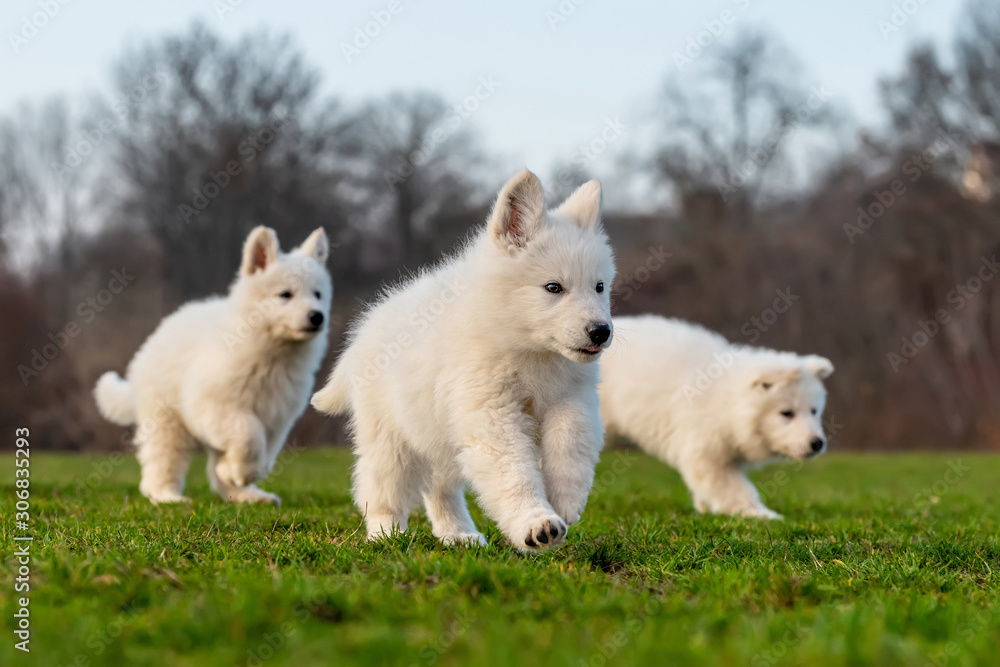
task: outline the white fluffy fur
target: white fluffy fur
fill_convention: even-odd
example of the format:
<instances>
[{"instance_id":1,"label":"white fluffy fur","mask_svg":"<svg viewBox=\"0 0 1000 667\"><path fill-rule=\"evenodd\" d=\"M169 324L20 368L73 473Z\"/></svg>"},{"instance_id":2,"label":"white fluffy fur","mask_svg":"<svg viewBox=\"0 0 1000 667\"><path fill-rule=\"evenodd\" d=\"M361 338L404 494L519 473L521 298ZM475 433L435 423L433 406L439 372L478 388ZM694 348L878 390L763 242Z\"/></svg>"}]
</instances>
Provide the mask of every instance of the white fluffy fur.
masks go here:
<instances>
[{"instance_id":1,"label":"white fluffy fur","mask_svg":"<svg viewBox=\"0 0 1000 667\"><path fill-rule=\"evenodd\" d=\"M322 412L351 414L357 463L354 472L354 499L365 516L370 539L407 527L409 513L422 499L436 537L445 543L486 543L467 510L464 488L469 481L483 507L517 548L527 551L557 546L584 509L604 436L597 405L597 358L604 347L589 340L590 332L601 323L610 328L609 292L614 276L613 258L600 222L600 185L595 180L581 187L559 208L546 214L540 182L526 170L504 185L486 226L458 256L392 290L359 319L325 387L314 395L312 404ZM565 287L563 293L550 293L545 286L554 281Z\"/></svg>"},{"instance_id":2,"label":"white fluffy fur","mask_svg":"<svg viewBox=\"0 0 1000 667\"><path fill-rule=\"evenodd\" d=\"M240 272L227 297L216 297L187 304L164 320L131 360L125 380L112 371L102 375L95 388L95 399L104 417L121 425L137 424L136 443L142 471L140 491L154 503L186 501L183 492L185 475L197 442L208 450L208 477L214 490L229 501L281 503L279 497L257 488L252 482L266 478L294 422L304 410L326 347L328 315L332 296L332 282L325 266L329 245L324 231L318 228L300 247L287 255L280 252L274 231L260 226L252 231L246 242ZM324 320L318 327L309 319L320 312Z\"/></svg>"},{"instance_id":3,"label":"white fluffy fur","mask_svg":"<svg viewBox=\"0 0 1000 667\"><path fill-rule=\"evenodd\" d=\"M827 395L821 380L833 373L833 365L825 358L730 344L722 336L684 321L649 315L615 318L616 340L601 361L600 407L607 430L627 437L679 471L693 495L697 511L771 518L782 518L764 505L757 491L745 474L746 469L779 459L808 459L822 452L826 443L821 419ZM823 442L819 451L814 451L812 441ZM792 410L793 418L780 414Z\"/></svg>"}]
</instances>

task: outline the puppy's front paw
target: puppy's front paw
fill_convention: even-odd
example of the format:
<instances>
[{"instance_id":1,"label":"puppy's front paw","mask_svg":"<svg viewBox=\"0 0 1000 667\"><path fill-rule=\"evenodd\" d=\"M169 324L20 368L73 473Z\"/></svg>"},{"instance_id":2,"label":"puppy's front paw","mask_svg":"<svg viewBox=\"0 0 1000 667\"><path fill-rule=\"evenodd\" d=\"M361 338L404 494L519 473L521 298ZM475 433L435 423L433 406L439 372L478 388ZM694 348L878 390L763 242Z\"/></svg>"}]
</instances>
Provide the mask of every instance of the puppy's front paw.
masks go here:
<instances>
[{"instance_id":1,"label":"puppy's front paw","mask_svg":"<svg viewBox=\"0 0 1000 667\"><path fill-rule=\"evenodd\" d=\"M745 510L739 513L744 516L754 518L769 520L784 520L783 516L765 507L753 508Z\"/></svg>"},{"instance_id":2,"label":"puppy's front paw","mask_svg":"<svg viewBox=\"0 0 1000 667\"><path fill-rule=\"evenodd\" d=\"M168 504L190 503L191 499L176 492L170 491L166 491L160 492L146 494L153 505Z\"/></svg>"},{"instance_id":3,"label":"puppy's front paw","mask_svg":"<svg viewBox=\"0 0 1000 667\"><path fill-rule=\"evenodd\" d=\"M282 501L278 495L262 490L251 484L251 485L241 488L233 488L227 494L227 499L232 502L271 504L281 507Z\"/></svg>"},{"instance_id":4,"label":"puppy's front paw","mask_svg":"<svg viewBox=\"0 0 1000 667\"><path fill-rule=\"evenodd\" d=\"M514 544L519 550L527 552L543 550L556 547L563 542L567 533L567 526L563 519L555 514L541 516L526 523L515 536L512 540Z\"/></svg>"}]
</instances>

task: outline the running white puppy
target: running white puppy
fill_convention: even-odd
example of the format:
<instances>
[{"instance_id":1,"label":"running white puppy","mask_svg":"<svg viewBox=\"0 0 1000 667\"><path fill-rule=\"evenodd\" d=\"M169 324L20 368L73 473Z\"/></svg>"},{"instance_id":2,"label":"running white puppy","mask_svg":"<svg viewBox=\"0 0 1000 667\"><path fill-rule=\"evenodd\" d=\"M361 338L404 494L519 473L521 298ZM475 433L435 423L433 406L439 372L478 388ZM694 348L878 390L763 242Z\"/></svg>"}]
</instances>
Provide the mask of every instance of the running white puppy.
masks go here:
<instances>
[{"instance_id":1,"label":"running white puppy","mask_svg":"<svg viewBox=\"0 0 1000 667\"><path fill-rule=\"evenodd\" d=\"M558 545L584 510L603 440L596 389L598 356L611 339L609 292L615 273L611 251L600 223L601 186L594 180L582 186L557 209L546 212L540 183L533 173L524 170L503 186L485 228L456 256L390 291L357 322L326 386L315 394L311 404L326 413L350 413L355 446L354 495L358 508L365 514L369 539L407 528L409 514L422 498L435 535L442 543L487 543L471 519L463 491L469 481L483 507L518 550L531 551Z\"/></svg>"},{"instance_id":2,"label":"running white puppy","mask_svg":"<svg viewBox=\"0 0 1000 667\"><path fill-rule=\"evenodd\" d=\"M280 253L276 235L270 228L256 227L246 240L241 267L228 295L189 303L167 317L146 341L129 364L126 380L113 371L101 376L94 391L99 410L108 420L121 425L137 424L136 442L141 470L140 491L154 503L187 501L183 494L185 475L198 441L206 447L209 454L207 472L213 490L230 501L280 503L280 497L257 488L252 482L266 478L293 424L304 410L328 342L324 327L331 303L332 281L325 267L329 245L324 229L316 229L300 247L288 254Z\"/></svg>"},{"instance_id":3,"label":"running white puppy","mask_svg":"<svg viewBox=\"0 0 1000 667\"><path fill-rule=\"evenodd\" d=\"M821 421L827 394L821 381L833 373L833 365L826 358L731 344L720 335L684 321L647 315L615 318L616 342L601 361L601 413L608 430L635 441L642 449L677 468L692 493L697 511L778 519L783 517L765 506L756 489L744 474L746 469L789 458L803 460L820 455L827 445Z\"/></svg>"}]
</instances>

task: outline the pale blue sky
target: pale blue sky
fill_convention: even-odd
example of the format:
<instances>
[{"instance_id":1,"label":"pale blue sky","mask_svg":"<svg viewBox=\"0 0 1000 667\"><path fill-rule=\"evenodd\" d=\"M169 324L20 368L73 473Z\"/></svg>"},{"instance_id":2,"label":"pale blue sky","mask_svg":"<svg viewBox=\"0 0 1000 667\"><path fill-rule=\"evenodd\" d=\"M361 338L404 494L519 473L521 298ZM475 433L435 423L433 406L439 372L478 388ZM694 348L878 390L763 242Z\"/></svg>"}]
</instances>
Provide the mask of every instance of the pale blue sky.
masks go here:
<instances>
[{"instance_id":1,"label":"pale blue sky","mask_svg":"<svg viewBox=\"0 0 1000 667\"><path fill-rule=\"evenodd\" d=\"M261 27L290 32L311 63L323 72L325 89L350 101L396 89L431 89L456 102L475 91L479 77L492 77L501 84L472 116L492 155L503 165L524 165L546 174L553 162L568 159L579 144L599 135L607 118L620 116L627 125L642 111L666 73L676 71L671 56L725 9L734 17L725 34L763 26L778 35L803 62L807 83L825 84L847 111L865 123L878 120L876 85L878 77L898 70L908 47L925 38L947 46L964 3L957 0L906 0L919 8L898 31L884 37L877 26L904 0L843 0L836 2L777 0L712 0L708 2L621 2L587 0L553 30L545 13L573 4L571 0L454 1L398 0L403 8L374 40L348 64L340 44L354 40L354 30L372 19L371 12L387 9L391 0L362 0L326 3L291 0L188 0L132 2L105 0L69 0L44 27L15 53L8 34L21 31L22 18L57 0L4 0L0 15L4 41L0 51L0 113L10 112L16 102L56 94L75 95L108 88L111 63L129 46L186 27L197 17L231 37ZM607 155L592 165L597 174L614 166ZM237 5L221 17L217 7Z\"/></svg>"}]
</instances>

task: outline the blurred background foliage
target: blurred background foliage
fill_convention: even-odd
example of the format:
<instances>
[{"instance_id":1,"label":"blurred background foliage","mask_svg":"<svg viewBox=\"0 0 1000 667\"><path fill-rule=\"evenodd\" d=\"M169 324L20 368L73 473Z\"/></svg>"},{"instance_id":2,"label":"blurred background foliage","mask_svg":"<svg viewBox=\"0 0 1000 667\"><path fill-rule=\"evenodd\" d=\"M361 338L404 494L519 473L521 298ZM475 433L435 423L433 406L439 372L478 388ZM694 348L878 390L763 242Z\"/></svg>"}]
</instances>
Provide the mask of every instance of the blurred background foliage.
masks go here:
<instances>
[{"instance_id":1,"label":"blurred background foliage","mask_svg":"<svg viewBox=\"0 0 1000 667\"><path fill-rule=\"evenodd\" d=\"M620 160L615 184L630 194L604 213L621 272L614 289L616 314L652 312L692 319L741 342L822 354L835 361L827 423L837 449L1000 448L1000 281L994 281L1000 234L1000 4L972 1L948 53L920 44L880 86L884 123L852 133L845 149L831 150L823 138L844 133L845 116L820 88L806 85L792 53L766 32L745 32L702 57L699 76L649 81L651 108L642 143ZM329 265L337 285L328 365L335 359L345 326L380 286L442 256L483 220L496 190L509 177L486 157L473 119L457 123L447 102L432 92L399 92L353 104L320 94L320 77L286 37L258 33L228 42L200 23L124 54L114 69L115 95L75 105L62 98L23 106L0 120L0 358L0 421L5 429L31 425L35 448L94 450L125 449L129 438L98 416L89 391L101 371L124 368L144 338L181 302L225 291L236 270L243 238L258 223L275 228L286 249L300 242L317 226L325 226L335 245ZM342 441L341 423L309 411L292 434L300 446ZM576 160L541 176L554 202L591 176ZM811 174L798 174L795 151L805 151Z\"/></svg>"}]
</instances>

